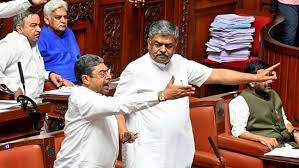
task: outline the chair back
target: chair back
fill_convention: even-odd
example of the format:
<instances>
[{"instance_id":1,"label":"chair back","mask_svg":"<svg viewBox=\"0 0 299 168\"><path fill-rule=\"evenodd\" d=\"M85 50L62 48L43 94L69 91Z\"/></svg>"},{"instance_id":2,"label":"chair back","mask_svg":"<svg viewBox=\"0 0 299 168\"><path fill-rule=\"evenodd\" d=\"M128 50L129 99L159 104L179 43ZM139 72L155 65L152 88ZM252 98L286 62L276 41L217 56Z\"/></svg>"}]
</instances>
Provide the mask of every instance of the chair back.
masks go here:
<instances>
[{"instance_id":1,"label":"chair back","mask_svg":"<svg viewBox=\"0 0 299 168\"><path fill-rule=\"evenodd\" d=\"M10 141L0 145L0 167L3 168L52 168L54 163L55 158L54 141L54 137L50 136L46 134L39 135L26 138L19 139L14 141Z\"/></svg>"},{"instance_id":2,"label":"chair back","mask_svg":"<svg viewBox=\"0 0 299 168\"><path fill-rule=\"evenodd\" d=\"M40 146L41 145L24 145L26 146L22 146L2 151L0 151L0 167L3 168L44 168L43 157L42 150Z\"/></svg>"},{"instance_id":3,"label":"chair back","mask_svg":"<svg viewBox=\"0 0 299 168\"><path fill-rule=\"evenodd\" d=\"M191 105L194 107L190 107L190 118L191 120L194 137L195 145L196 150L205 151L205 152L214 153L208 141L208 137L211 137L217 147L218 146L217 139L217 130L215 112L215 104L207 104L201 103L203 104L199 104Z\"/></svg>"}]
</instances>

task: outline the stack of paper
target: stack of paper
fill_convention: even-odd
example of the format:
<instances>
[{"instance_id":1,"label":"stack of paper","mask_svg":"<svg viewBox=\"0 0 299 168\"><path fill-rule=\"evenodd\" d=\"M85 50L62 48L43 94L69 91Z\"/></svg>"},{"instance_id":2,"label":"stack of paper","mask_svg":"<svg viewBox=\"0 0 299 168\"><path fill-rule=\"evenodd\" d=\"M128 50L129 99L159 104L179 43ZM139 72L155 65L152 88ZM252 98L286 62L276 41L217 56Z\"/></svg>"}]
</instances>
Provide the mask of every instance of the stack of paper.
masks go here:
<instances>
[{"instance_id":1,"label":"stack of paper","mask_svg":"<svg viewBox=\"0 0 299 168\"><path fill-rule=\"evenodd\" d=\"M21 104L15 100L0 100L0 110L10 108L11 107L18 106Z\"/></svg>"},{"instance_id":2,"label":"stack of paper","mask_svg":"<svg viewBox=\"0 0 299 168\"><path fill-rule=\"evenodd\" d=\"M208 59L218 62L222 62L239 61L248 59L250 53L249 49L251 48L251 44L253 41L253 34L255 29L250 27L255 18L251 16L241 16L234 14L225 14L223 15L219 15L215 17L214 21L213 21L209 30L211 33L211 39L206 43L208 55Z\"/></svg>"},{"instance_id":3,"label":"stack of paper","mask_svg":"<svg viewBox=\"0 0 299 168\"><path fill-rule=\"evenodd\" d=\"M67 96L71 94L72 90L73 87L68 87L64 86L58 89L46 91L42 94L46 95L65 95Z\"/></svg>"}]
</instances>

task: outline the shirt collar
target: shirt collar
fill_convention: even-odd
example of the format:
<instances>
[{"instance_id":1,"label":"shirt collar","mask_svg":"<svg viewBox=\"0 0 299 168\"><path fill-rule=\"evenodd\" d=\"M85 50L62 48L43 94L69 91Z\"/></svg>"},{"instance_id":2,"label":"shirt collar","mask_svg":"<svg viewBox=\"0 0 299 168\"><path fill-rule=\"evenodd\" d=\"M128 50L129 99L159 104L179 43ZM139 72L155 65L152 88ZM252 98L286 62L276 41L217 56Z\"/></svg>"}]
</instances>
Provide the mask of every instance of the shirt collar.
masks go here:
<instances>
[{"instance_id":1,"label":"shirt collar","mask_svg":"<svg viewBox=\"0 0 299 168\"><path fill-rule=\"evenodd\" d=\"M164 64L165 63L159 63L152 59L152 58L148 52L147 54L152 63L158 67L163 70L168 69L170 67L172 60L171 62L172 58L170 59L168 63Z\"/></svg>"},{"instance_id":2,"label":"shirt collar","mask_svg":"<svg viewBox=\"0 0 299 168\"><path fill-rule=\"evenodd\" d=\"M32 47L27 38L27 37L22 34L21 34L16 31L11 32L20 39L26 43L31 47L29 48L35 49L37 47L37 43L35 43Z\"/></svg>"}]
</instances>

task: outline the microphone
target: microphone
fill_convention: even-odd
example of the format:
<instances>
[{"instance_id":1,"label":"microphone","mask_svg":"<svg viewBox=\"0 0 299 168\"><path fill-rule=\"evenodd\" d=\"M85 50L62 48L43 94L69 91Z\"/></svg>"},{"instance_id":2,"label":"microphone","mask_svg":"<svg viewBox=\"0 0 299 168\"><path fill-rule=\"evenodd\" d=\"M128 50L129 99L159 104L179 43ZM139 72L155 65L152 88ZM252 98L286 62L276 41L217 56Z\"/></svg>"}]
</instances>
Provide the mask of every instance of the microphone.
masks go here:
<instances>
[{"instance_id":1,"label":"microphone","mask_svg":"<svg viewBox=\"0 0 299 168\"><path fill-rule=\"evenodd\" d=\"M17 98L17 102L20 102L21 104L22 109L25 111L29 111L29 115L31 118L33 122L34 129L36 130L40 130L42 128L45 115L42 114L38 109L37 105L34 100L33 101L30 97L23 95L19 95ZM28 103L30 102L32 106L32 108L28 108Z\"/></svg>"},{"instance_id":2,"label":"microphone","mask_svg":"<svg viewBox=\"0 0 299 168\"><path fill-rule=\"evenodd\" d=\"M218 150L215 145L211 137L208 137L208 141L213 150L214 153L220 162L221 166L219 167L224 168L225 166L222 161L221 158L221 157Z\"/></svg>"},{"instance_id":3,"label":"microphone","mask_svg":"<svg viewBox=\"0 0 299 168\"><path fill-rule=\"evenodd\" d=\"M24 91L24 95L26 95L25 84L24 75L23 74L21 62L17 62L18 64L18 68L21 81Z\"/></svg>"}]
</instances>

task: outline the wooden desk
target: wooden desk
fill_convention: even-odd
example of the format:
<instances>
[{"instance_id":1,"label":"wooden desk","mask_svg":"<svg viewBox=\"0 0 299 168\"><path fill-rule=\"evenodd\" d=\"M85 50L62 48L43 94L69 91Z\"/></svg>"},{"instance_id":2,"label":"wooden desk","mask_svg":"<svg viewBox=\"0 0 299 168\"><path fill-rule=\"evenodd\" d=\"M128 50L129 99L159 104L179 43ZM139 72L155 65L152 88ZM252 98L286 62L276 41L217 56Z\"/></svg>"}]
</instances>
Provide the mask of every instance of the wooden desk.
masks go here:
<instances>
[{"instance_id":1,"label":"wooden desk","mask_svg":"<svg viewBox=\"0 0 299 168\"><path fill-rule=\"evenodd\" d=\"M292 158L276 156L264 156L260 158L264 161L264 165L265 164L267 168L298 168L299 166L299 159L297 158Z\"/></svg>"},{"instance_id":2,"label":"wooden desk","mask_svg":"<svg viewBox=\"0 0 299 168\"><path fill-rule=\"evenodd\" d=\"M49 111L48 112L48 116L54 118L64 119L64 116L68 108L68 97L70 96L53 95L42 95L40 96L43 100L43 102L51 102L51 106Z\"/></svg>"},{"instance_id":3,"label":"wooden desk","mask_svg":"<svg viewBox=\"0 0 299 168\"><path fill-rule=\"evenodd\" d=\"M40 130L36 130L33 123L31 118L28 113L28 112L19 107L15 107L15 108L8 109L7 111L0 112L0 142L3 142L15 139L29 136L39 134ZM40 122L44 122L44 117L47 111L49 111L50 103L42 103L38 105L38 109L42 114L42 118L41 116Z\"/></svg>"}]
</instances>

